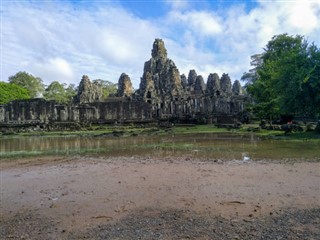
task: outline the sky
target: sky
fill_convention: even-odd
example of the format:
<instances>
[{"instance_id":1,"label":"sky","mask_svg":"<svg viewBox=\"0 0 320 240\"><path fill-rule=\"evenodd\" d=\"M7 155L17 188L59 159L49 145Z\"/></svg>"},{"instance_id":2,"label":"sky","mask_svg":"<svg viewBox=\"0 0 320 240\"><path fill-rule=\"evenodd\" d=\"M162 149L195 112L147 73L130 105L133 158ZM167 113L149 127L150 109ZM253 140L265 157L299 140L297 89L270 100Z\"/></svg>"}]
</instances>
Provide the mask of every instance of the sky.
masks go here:
<instances>
[{"instance_id":1,"label":"sky","mask_svg":"<svg viewBox=\"0 0 320 240\"><path fill-rule=\"evenodd\" d=\"M151 57L152 44L157 37L163 39L170 59L174 61L181 74L187 75L191 68L206 79L210 73L228 73L233 81L241 78L242 74L250 69L250 56L261 52L274 35L285 33L293 36L302 34L308 42L320 46L320 1L276 1L184 0L39 0L1 0L0 81L7 81L9 77L22 70L42 79L47 86L54 81L78 85L83 75L88 75L91 80L102 79L116 83L123 72L129 75L135 88L139 88L144 65Z\"/></svg>"}]
</instances>

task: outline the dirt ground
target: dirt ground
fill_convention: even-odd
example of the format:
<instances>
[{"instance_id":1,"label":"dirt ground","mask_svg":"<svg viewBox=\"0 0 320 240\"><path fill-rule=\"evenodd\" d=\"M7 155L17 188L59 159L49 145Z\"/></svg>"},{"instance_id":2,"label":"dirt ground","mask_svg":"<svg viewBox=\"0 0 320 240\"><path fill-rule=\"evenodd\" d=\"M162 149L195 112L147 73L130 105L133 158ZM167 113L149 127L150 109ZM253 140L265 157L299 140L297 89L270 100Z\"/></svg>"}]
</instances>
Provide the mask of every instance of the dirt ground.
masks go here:
<instances>
[{"instance_id":1,"label":"dirt ground","mask_svg":"<svg viewBox=\"0 0 320 240\"><path fill-rule=\"evenodd\" d=\"M1 198L0 239L7 239L320 239L320 162L283 163L279 162L229 161L204 161L187 158L162 159L132 158L48 157L44 158L1 161Z\"/></svg>"}]
</instances>

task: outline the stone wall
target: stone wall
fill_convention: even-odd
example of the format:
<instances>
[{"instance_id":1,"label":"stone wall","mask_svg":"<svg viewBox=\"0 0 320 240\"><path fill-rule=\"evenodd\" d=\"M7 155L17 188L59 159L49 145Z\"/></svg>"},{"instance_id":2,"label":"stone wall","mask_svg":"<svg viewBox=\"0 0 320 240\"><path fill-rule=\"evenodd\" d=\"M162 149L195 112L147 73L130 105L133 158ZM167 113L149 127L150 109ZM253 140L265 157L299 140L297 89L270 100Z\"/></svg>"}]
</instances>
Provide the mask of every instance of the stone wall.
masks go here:
<instances>
[{"instance_id":1,"label":"stone wall","mask_svg":"<svg viewBox=\"0 0 320 240\"><path fill-rule=\"evenodd\" d=\"M21 100L13 101L8 104L0 106L0 126L4 127L8 127L11 125L17 126L19 125L23 126L28 125L42 125L59 123L63 122L86 123L92 123L139 122L152 121L152 114L151 107L149 104L142 102L130 102L120 98L116 101L108 102L98 102L76 105L59 105L52 101L46 101L42 99Z\"/></svg>"},{"instance_id":2,"label":"stone wall","mask_svg":"<svg viewBox=\"0 0 320 240\"><path fill-rule=\"evenodd\" d=\"M168 58L164 43L161 39L155 39L151 53L151 59L145 62L139 89L134 93L129 75L123 73L120 77L116 97L109 97L106 101L102 101L102 89L91 82L88 76L84 75L81 80L73 104L69 105L60 105L52 101L46 101L42 99L20 100L13 101L5 105L0 105L0 127L4 129L14 125L19 126L39 124L44 126L62 123L70 124L103 123L150 122L154 121L171 120L178 122L196 122L201 119L211 123L232 123L238 114L242 112L246 97L242 94L240 82L236 80L232 86L229 74L223 74L221 78L215 73L211 73L206 80L194 70L190 70L188 77L181 75L174 62Z\"/></svg>"},{"instance_id":3,"label":"stone wall","mask_svg":"<svg viewBox=\"0 0 320 240\"><path fill-rule=\"evenodd\" d=\"M14 123L16 124L30 122L41 122L45 123L51 121L57 120L57 112L55 106L55 101L46 101L43 99L31 99L29 100L16 100L9 103L5 105L0 106L0 123Z\"/></svg>"}]
</instances>

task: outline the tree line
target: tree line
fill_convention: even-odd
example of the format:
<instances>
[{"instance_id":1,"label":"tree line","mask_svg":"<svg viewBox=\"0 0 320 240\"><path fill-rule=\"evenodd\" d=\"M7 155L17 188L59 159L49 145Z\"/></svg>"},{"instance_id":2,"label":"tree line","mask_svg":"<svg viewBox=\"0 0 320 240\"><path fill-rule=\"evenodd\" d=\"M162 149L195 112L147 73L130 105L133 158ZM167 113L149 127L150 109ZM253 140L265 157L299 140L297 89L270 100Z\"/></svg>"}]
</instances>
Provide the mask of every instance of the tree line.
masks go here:
<instances>
[{"instance_id":1,"label":"tree line","mask_svg":"<svg viewBox=\"0 0 320 240\"><path fill-rule=\"evenodd\" d=\"M74 97L77 93L77 87L73 84L68 85L64 83L60 83L59 81L54 81L46 87L42 79L34 76L24 71L21 71L10 77L9 76L8 83L4 82L0 82L0 104L5 104L13 100L18 100L42 97L47 100L53 100L60 104L68 104L72 103ZM115 94L117 90L117 84L105 80L97 79L92 82L102 88L103 96L105 99L110 95Z\"/></svg>"}]
</instances>

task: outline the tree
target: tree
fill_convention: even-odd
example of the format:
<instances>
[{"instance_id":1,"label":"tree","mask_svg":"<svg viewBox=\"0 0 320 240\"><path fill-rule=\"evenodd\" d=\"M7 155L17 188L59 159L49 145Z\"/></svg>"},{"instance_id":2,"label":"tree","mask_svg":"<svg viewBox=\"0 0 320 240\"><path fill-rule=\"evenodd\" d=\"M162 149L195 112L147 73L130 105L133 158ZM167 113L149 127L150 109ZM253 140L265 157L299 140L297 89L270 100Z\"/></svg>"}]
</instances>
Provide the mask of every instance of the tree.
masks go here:
<instances>
[{"instance_id":1,"label":"tree","mask_svg":"<svg viewBox=\"0 0 320 240\"><path fill-rule=\"evenodd\" d=\"M273 37L268 43L262 55L262 60L256 69L257 71L257 78L252 81L247 79L247 90L252 96L255 102L254 109L260 118L267 118L271 120L280 115L305 116L312 117L316 117L320 115L320 82L319 78L320 66L320 53L318 48L313 43L309 46L306 40L302 36L298 35L294 37L286 34L282 34ZM245 75L242 79L246 79Z\"/></svg>"},{"instance_id":2,"label":"tree","mask_svg":"<svg viewBox=\"0 0 320 240\"><path fill-rule=\"evenodd\" d=\"M320 117L320 50L316 45L312 44L308 49L308 56L306 65L307 65L308 70L306 78L304 78L302 86L303 91L308 93L305 98L304 104L304 108L306 112L310 115L314 115Z\"/></svg>"},{"instance_id":3,"label":"tree","mask_svg":"<svg viewBox=\"0 0 320 240\"><path fill-rule=\"evenodd\" d=\"M70 85L66 88L65 89L66 98L68 99L68 103L71 103L74 97L77 93L77 89L74 84L68 84Z\"/></svg>"},{"instance_id":4,"label":"tree","mask_svg":"<svg viewBox=\"0 0 320 240\"><path fill-rule=\"evenodd\" d=\"M4 82L0 82L0 104L5 104L11 101L21 99L28 99L30 98L28 90L17 85Z\"/></svg>"},{"instance_id":5,"label":"tree","mask_svg":"<svg viewBox=\"0 0 320 240\"><path fill-rule=\"evenodd\" d=\"M63 104L67 104L71 103L73 96L77 95L76 94L73 83L72 85L71 83L66 89L66 84L62 84L57 81L54 81L46 88L44 94L44 98L47 100L54 100L58 103Z\"/></svg>"},{"instance_id":6,"label":"tree","mask_svg":"<svg viewBox=\"0 0 320 240\"><path fill-rule=\"evenodd\" d=\"M263 62L262 57L264 55L260 54L256 54L251 56L251 60L250 65L254 67L248 71L250 72L245 72L241 78L241 80L247 82L247 84L251 84L253 83L259 78L258 71L262 65Z\"/></svg>"},{"instance_id":7,"label":"tree","mask_svg":"<svg viewBox=\"0 0 320 240\"><path fill-rule=\"evenodd\" d=\"M118 84L110 82L110 81L99 79L95 79L97 80L93 80L93 84L95 84L100 87L102 88L103 94L103 99L105 99L109 96L115 95L117 91Z\"/></svg>"},{"instance_id":8,"label":"tree","mask_svg":"<svg viewBox=\"0 0 320 240\"><path fill-rule=\"evenodd\" d=\"M40 97L44 91L44 85L41 78L37 77L35 77L29 73L20 71L13 76L11 76L9 77L9 81L10 83L18 85L28 90L30 98Z\"/></svg>"},{"instance_id":9,"label":"tree","mask_svg":"<svg viewBox=\"0 0 320 240\"><path fill-rule=\"evenodd\" d=\"M59 103L66 103L67 101L65 91L65 86L64 84L60 84L58 81L54 81L46 88L44 94L43 94L45 99L48 100L54 100Z\"/></svg>"}]
</instances>

